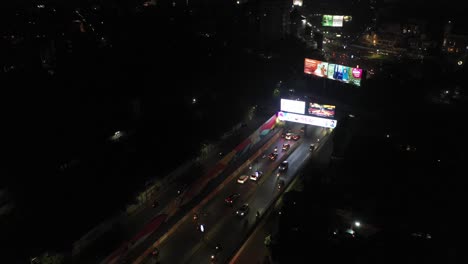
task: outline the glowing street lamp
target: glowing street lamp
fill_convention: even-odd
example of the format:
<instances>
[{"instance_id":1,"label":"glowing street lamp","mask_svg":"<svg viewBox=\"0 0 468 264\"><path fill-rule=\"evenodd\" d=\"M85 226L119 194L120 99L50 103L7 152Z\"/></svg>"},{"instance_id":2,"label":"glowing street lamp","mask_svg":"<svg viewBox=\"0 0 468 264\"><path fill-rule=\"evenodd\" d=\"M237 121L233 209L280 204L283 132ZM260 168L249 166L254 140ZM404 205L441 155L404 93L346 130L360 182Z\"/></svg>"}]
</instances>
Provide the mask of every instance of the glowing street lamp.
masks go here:
<instances>
[{"instance_id":1,"label":"glowing street lamp","mask_svg":"<svg viewBox=\"0 0 468 264\"><path fill-rule=\"evenodd\" d=\"M360 227L361 225L361 223L359 221L355 221L354 224L356 227Z\"/></svg>"}]
</instances>

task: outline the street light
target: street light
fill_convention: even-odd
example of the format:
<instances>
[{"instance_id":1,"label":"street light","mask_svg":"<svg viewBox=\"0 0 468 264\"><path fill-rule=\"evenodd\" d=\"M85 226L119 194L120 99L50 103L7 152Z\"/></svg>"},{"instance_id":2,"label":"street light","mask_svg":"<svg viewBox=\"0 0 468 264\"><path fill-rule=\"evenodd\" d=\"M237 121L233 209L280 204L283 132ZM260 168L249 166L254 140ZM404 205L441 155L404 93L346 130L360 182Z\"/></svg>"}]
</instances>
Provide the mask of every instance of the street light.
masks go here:
<instances>
[{"instance_id":1,"label":"street light","mask_svg":"<svg viewBox=\"0 0 468 264\"><path fill-rule=\"evenodd\" d=\"M354 224L356 227L360 227L361 225L361 223L359 221L355 221Z\"/></svg>"}]
</instances>

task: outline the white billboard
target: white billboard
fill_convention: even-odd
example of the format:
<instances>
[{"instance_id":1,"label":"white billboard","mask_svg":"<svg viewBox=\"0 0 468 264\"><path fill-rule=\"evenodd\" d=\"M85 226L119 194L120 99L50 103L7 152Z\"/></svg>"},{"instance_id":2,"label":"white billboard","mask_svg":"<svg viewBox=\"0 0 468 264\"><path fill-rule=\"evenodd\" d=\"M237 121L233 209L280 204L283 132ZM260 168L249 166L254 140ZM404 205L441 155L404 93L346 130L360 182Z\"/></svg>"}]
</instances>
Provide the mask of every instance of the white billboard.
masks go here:
<instances>
[{"instance_id":1,"label":"white billboard","mask_svg":"<svg viewBox=\"0 0 468 264\"><path fill-rule=\"evenodd\" d=\"M289 112L301 114L305 114L305 110L306 102L304 101L300 101L284 99L281 99L281 106L280 110Z\"/></svg>"},{"instance_id":2,"label":"white billboard","mask_svg":"<svg viewBox=\"0 0 468 264\"><path fill-rule=\"evenodd\" d=\"M329 128L335 128L337 124L337 120L330 119L311 116L295 114L294 113L282 112L278 112L278 118L282 121L289 121L294 122L311 125Z\"/></svg>"},{"instance_id":3,"label":"white billboard","mask_svg":"<svg viewBox=\"0 0 468 264\"><path fill-rule=\"evenodd\" d=\"M333 16L333 27L341 27L343 26L343 22L344 16Z\"/></svg>"},{"instance_id":4,"label":"white billboard","mask_svg":"<svg viewBox=\"0 0 468 264\"><path fill-rule=\"evenodd\" d=\"M293 0L293 5L298 6L302 6L303 4L303 0Z\"/></svg>"}]
</instances>

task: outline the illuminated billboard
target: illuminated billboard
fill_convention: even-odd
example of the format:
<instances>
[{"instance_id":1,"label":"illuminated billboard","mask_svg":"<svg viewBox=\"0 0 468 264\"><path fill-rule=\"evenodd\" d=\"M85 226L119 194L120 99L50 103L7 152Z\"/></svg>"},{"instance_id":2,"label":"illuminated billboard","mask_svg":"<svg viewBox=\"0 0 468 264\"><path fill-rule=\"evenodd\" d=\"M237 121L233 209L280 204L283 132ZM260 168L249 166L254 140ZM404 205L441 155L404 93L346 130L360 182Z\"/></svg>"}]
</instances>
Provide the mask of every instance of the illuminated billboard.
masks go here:
<instances>
[{"instance_id":1,"label":"illuminated billboard","mask_svg":"<svg viewBox=\"0 0 468 264\"><path fill-rule=\"evenodd\" d=\"M333 118L335 114L335 108L337 108L333 105L326 105L318 104L313 102L309 102L308 104L307 111L309 115L313 115L315 116L329 118Z\"/></svg>"},{"instance_id":2,"label":"illuminated billboard","mask_svg":"<svg viewBox=\"0 0 468 264\"><path fill-rule=\"evenodd\" d=\"M293 5L298 6L302 6L303 4L303 0L293 0Z\"/></svg>"},{"instance_id":3,"label":"illuminated billboard","mask_svg":"<svg viewBox=\"0 0 468 264\"><path fill-rule=\"evenodd\" d=\"M307 59L306 57L305 62L304 72L306 73L315 75L321 77L326 77L327 75L328 63L317 60Z\"/></svg>"},{"instance_id":4,"label":"illuminated billboard","mask_svg":"<svg viewBox=\"0 0 468 264\"><path fill-rule=\"evenodd\" d=\"M328 128L335 128L337 124L337 120L329 119L324 118L297 114L285 112L278 112L278 119L282 121L286 121L295 122L303 124L318 126Z\"/></svg>"},{"instance_id":5,"label":"illuminated billboard","mask_svg":"<svg viewBox=\"0 0 468 264\"><path fill-rule=\"evenodd\" d=\"M301 114L305 114L306 102L302 101L291 100L285 99L281 99L281 105L280 110L283 111L291 112Z\"/></svg>"},{"instance_id":6,"label":"illuminated billboard","mask_svg":"<svg viewBox=\"0 0 468 264\"><path fill-rule=\"evenodd\" d=\"M359 68L354 68L337 64L334 64L306 58L304 65L304 73L326 78L352 84L360 87L363 71L363 70Z\"/></svg>"},{"instance_id":7,"label":"illuminated billboard","mask_svg":"<svg viewBox=\"0 0 468 264\"><path fill-rule=\"evenodd\" d=\"M360 86L360 83L362 75L362 69L357 68L353 68L346 66L335 64L329 64L327 75L328 78L331 79L341 81L347 83L351 83Z\"/></svg>"},{"instance_id":8,"label":"illuminated billboard","mask_svg":"<svg viewBox=\"0 0 468 264\"><path fill-rule=\"evenodd\" d=\"M322 26L327 27L342 27L343 25L344 16L330 15L323 15L322 20Z\"/></svg>"}]
</instances>

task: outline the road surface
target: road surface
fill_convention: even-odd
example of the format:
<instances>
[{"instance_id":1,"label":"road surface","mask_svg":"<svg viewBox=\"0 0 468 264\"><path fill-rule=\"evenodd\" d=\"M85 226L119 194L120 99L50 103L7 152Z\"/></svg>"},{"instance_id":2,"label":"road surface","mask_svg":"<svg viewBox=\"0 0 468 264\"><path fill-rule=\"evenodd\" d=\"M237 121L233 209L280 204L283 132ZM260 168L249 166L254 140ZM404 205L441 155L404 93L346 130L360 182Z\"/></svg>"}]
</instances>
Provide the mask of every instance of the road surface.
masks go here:
<instances>
[{"instance_id":1,"label":"road surface","mask_svg":"<svg viewBox=\"0 0 468 264\"><path fill-rule=\"evenodd\" d=\"M261 221L261 222L229 262L229 264L260 263L273 263L270 250L265 244L265 239L268 235L277 234L279 225L279 215L278 213L282 207L282 198L280 197L274 205L274 210L270 210L266 216ZM314 167L325 168L328 166L329 161L332 151L332 144L328 140L326 145L323 145L311 156ZM287 187L290 189L294 189L294 183Z\"/></svg>"},{"instance_id":2,"label":"road surface","mask_svg":"<svg viewBox=\"0 0 468 264\"><path fill-rule=\"evenodd\" d=\"M213 199L209 200L198 212L199 218L196 222L190 217L178 227L179 228L159 246L159 254L157 258L150 256L145 259L144 263L185 263L211 263L211 255L215 255L215 263L225 263L243 242L249 230L256 221L256 212L264 212L272 201L280 192L277 187L279 178L288 184L310 154L309 149L310 142L316 142L316 138L321 138L327 133L326 129L315 127L308 127L308 137L302 137L299 141L280 139L266 151L266 155L272 152L275 145L279 147L279 155L276 161L272 161L267 158L259 157L253 164L252 171L248 168L240 173L249 175L256 170L263 171L263 175L259 182L249 180L243 184L239 184L236 177L226 184ZM277 178L277 168L280 162L286 157L289 163L289 169ZM234 213L243 203L249 203L250 211L246 216L240 217ZM240 198L236 200L232 207L227 205L224 200L228 196L234 193L240 193ZM291 149L286 152L281 151L281 146L287 142L291 144ZM219 243L222 247L222 251L216 252L215 247ZM293 132L299 133L299 125L293 126ZM205 233L196 228L203 224Z\"/></svg>"}]
</instances>

